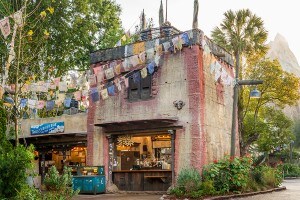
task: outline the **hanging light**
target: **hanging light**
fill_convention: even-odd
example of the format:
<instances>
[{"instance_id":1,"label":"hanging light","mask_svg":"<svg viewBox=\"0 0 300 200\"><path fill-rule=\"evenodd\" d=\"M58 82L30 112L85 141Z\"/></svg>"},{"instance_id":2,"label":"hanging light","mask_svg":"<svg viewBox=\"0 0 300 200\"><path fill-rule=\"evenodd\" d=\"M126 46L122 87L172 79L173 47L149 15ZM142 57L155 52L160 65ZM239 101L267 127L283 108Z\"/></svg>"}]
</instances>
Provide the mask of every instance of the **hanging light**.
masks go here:
<instances>
[{"instance_id":1,"label":"hanging light","mask_svg":"<svg viewBox=\"0 0 300 200\"><path fill-rule=\"evenodd\" d=\"M256 87L255 89L250 92L250 98L260 98L261 97L261 93L259 90L258 91Z\"/></svg>"}]
</instances>

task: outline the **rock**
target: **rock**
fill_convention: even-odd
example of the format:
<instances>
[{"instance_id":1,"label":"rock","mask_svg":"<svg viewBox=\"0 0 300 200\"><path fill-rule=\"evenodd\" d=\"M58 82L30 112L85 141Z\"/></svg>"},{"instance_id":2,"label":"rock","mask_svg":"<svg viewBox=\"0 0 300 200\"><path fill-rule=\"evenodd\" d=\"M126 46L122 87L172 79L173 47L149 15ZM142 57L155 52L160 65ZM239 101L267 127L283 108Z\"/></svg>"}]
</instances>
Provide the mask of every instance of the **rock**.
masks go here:
<instances>
[{"instance_id":1,"label":"rock","mask_svg":"<svg viewBox=\"0 0 300 200\"><path fill-rule=\"evenodd\" d=\"M278 33L275 38L273 42L272 40L268 45L270 49L267 55L268 58L273 59L278 59L284 71L290 72L299 77L300 77L300 67L298 62L294 54L290 49L288 43L284 37ZM300 120L300 114L299 116L300 108L300 101L298 101L297 105L293 106L286 106L284 109L284 113L295 122L296 122Z\"/></svg>"},{"instance_id":2,"label":"rock","mask_svg":"<svg viewBox=\"0 0 300 200\"><path fill-rule=\"evenodd\" d=\"M167 190L167 192L168 196L171 192L171 191L174 187L172 184Z\"/></svg>"},{"instance_id":3,"label":"rock","mask_svg":"<svg viewBox=\"0 0 300 200\"><path fill-rule=\"evenodd\" d=\"M267 57L271 59L278 59L284 70L288 72L291 72L300 77L300 67L298 62L294 54L290 49L288 43L284 37L278 33L275 38L274 41L272 41L268 44L269 48L270 48L268 52Z\"/></svg>"},{"instance_id":4,"label":"rock","mask_svg":"<svg viewBox=\"0 0 300 200\"><path fill-rule=\"evenodd\" d=\"M111 185L106 187L106 193L118 193L119 191L118 187L114 184Z\"/></svg>"}]
</instances>

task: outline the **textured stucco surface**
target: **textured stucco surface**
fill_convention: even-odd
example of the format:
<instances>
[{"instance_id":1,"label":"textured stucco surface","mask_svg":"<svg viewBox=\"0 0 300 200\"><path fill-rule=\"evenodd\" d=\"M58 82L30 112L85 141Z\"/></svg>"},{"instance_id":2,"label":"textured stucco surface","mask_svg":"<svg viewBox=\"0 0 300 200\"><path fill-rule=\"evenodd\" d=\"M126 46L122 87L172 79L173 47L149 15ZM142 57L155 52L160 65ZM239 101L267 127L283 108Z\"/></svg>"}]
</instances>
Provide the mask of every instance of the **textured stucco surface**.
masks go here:
<instances>
[{"instance_id":1,"label":"textured stucco surface","mask_svg":"<svg viewBox=\"0 0 300 200\"><path fill-rule=\"evenodd\" d=\"M106 100L94 103L90 101L90 108L88 116L88 165L94 165L98 164L108 166L109 159L108 150L108 140L106 136L110 134L105 128L93 126L93 124L98 125L110 123L117 123L136 122L142 120L165 119L177 119L176 123L168 125L171 127L164 127L165 131L176 128L175 149L175 163L174 167L176 175L183 168L192 166L200 170L206 164L216 159L219 159L230 152L230 138L232 115L232 104L233 86L226 86L219 80L215 81L215 74L210 72L210 65L214 56L213 54L204 52L200 42L196 43L190 47L186 47L181 51L175 54L167 53L162 56L158 70L154 75L152 79L152 98L145 101L129 102L127 98L127 89L122 87L122 91L115 96L111 96ZM98 61L106 60L112 55L106 56L105 51L91 54L93 62ZM218 60L222 66L232 78L233 72L232 67L222 60ZM153 125L145 123L140 125L138 128L155 132ZM173 106L173 101L180 100L185 103L184 107L180 110ZM113 134L123 134L122 129ZM95 58L101 55L105 58ZM197 41L201 40L198 34ZM106 167L106 175L108 171Z\"/></svg>"},{"instance_id":2,"label":"textured stucco surface","mask_svg":"<svg viewBox=\"0 0 300 200\"><path fill-rule=\"evenodd\" d=\"M203 57L203 51L197 44L191 48L187 48L175 54L167 54L162 59L161 65L153 78L152 98L146 101L128 102L126 87L118 95L109 97L109 99L92 104L92 109L89 114L90 123L100 124L114 122L119 122L134 121L147 119L178 118L176 125L183 126L176 130L175 151L175 172L177 173L181 168L193 166L201 170L203 165L215 159L219 159L229 152L230 146L231 115L232 105L232 86L225 86L221 83L217 83L214 79L214 74L211 74L205 59L208 59L211 54ZM89 160L90 164L108 164L108 155L107 151L108 147L106 136L103 128L90 126L92 131L87 131L94 136L88 136L89 144L88 153L91 157ZM185 102L185 106L180 110L174 107L173 103L176 99ZM228 73L232 74L231 67L228 67Z\"/></svg>"},{"instance_id":3,"label":"textured stucco surface","mask_svg":"<svg viewBox=\"0 0 300 200\"><path fill-rule=\"evenodd\" d=\"M210 64L214 56L209 53L203 53L203 66L205 77L205 119L206 138L207 154L207 162L212 162L213 160L217 160L221 158L226 154L229 155L230 151L231 128L232 118L233 90L233 86L227 86L215 80L215 74L210 72ZM233 77L233 68L232 68L219 60L219 62L231 77ZM236 144L238 144L238 136L237 140Z\"/></svg>"},{"instance_id":4,"label":"textured stucco surface","mask_svg":"<svg viewBox=\"0 0 300 200\"><path fill-rule=\"evenodd\" d=\"M60 122L64 122L65 130L63 134L74 133L86 133L87 131L87 113L77 113L79 114L71 115L65 115L54 117L48 118L28 119L21 119L21 127L22 133L21 131L20 137L32 137L30 133L30 127L34 125L38 125L46 123ZM58 134L60 133L55 133Z\"/></svg>"}]
</instances>

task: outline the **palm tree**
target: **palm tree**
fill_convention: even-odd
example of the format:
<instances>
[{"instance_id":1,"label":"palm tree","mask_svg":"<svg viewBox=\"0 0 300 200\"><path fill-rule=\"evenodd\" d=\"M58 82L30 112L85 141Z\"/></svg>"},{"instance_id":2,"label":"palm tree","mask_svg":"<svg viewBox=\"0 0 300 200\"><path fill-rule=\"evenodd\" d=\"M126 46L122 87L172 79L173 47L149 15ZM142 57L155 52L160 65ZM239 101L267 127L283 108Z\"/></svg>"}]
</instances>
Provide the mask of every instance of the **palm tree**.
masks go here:
<instances>
[{"instance_id":1,"label":"palm tree","mask_svg":"<svg viewBox=\"0 0 300 200\"><path fill-rule=\"evenodd\" d=\"M254 14L248 9L243 9L235 12L231 10L224 13L225 18L220 25L220 27L216 27L212 32L213 41L224 48L234 56L235 60L235 78L237 83L238 79L242 77L242 73L239 73L240 65L240 60L241 56L249 57L250 55L259 53L260 54L265 54L267 50L265 43L267 38L267 31L265 30L263 20L259 17ZM241 103L242 101L241 99L242 95L238 95L239 89L238 84L235 84L234 88L233 115L232 113L233 119L236 119L236 110L238 105L238 124L242 126L242 120L243 107ZM235 120L232 120L231 147L231 156L235 156L235 145L236 125ZM241 152L243 152L242 148L243 148L242 134L239 130ZM238 96L240 98L238 101Z\"/></svg>"}]
</instances>

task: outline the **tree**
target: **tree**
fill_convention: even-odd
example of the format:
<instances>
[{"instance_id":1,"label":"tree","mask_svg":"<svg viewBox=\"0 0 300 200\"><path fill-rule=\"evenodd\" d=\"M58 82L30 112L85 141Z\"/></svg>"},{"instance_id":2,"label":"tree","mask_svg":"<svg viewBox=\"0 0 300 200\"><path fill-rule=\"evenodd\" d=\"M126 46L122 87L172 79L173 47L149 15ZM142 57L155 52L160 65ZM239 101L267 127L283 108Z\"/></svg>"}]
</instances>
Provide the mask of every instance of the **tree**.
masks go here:
<instances>
[{"instance_id":1,"label":"tree","mask_svg":"<svg viewBox=\"0 0 300 200\"><path fill-rule=\"evenodd\" d=\"M294 136L292 132L292 126L293 124L291 120L285 116L285 114L280 110L273 107L268 106L264 106L260 111L258 116L255 118L253 113L247 113L244 120L244 124L245 134L243 140L247 141L259 132L259 135L256 140L250 144L257 144L258 151L263 152L269 152L269 153L277 148L286 145L284 144L289 144L290 141Z\"/></svg>"},{"instance_id":2,"label":"tree","mask_svg":"<svg viewBox=\"0 0 300 200\"><path fill-rule=\"evenodd\" d=\"M259 140L270 133L274 133L274 129L270 129L268 124L266 129L263 128L267 122L273 120L277 121L277 126L283 135L288 135L291 133L286 131L291 129L292 124L288 118L284 117L282 113L279 109L283 109L287 105L295 105L300 97L300 93L298 89L300 81L300 79L291 73L285 72L277 60L272 61L270 60L263 60L254 65L248 66L245 71L245 77L248 79L257 79L262 80L265 82L258 86L258 90L261 91L261 97L257 100L250 100L250 94L249 96L250 89L249 87L245 88L243 102L245 108L242 119L245 119L246 125L241 127L242 136L241 147L241 151L242 155L246 154L250 145ZM277 108L273 111L270 106ZM250 130L251 126L257 128ZM280 123L284 122L286 123L280 125ZM251 124L249 120L253 120Z\"/></svg>"},{"instance_id":3,"label":"tree","mask_svg":"<svg viewBox=\"0 0 300 200\"><path fill-rule=\"evenodd\" d=\"M56 66L58 75L62 74L67 70L76 68L79 69L89 69L89 53L101 48L109 48L114 46L123 34L121 27L120 15L121 7L111 0L77 0L73 1L69 0L64 0L62 1L56 1L52 4L55 9L55 13L48 22L50 37L45 47L44 63L47 67ZM49 2L53 0L48 0L41 3L47 5L46 2Z\"/></svg>"},{"instance_id":4,"label":"tree","mask_svg":"<svg viewBox=\"0 0 300 200\"><path fill-rule=\"evenodd\" d=\"M212 32L212 37L214 42L221 46L234 55L235 61L235 76L236 80L242 79L242 74L239 70L240 66L240 60L241 56L246 56L252 54L260 55L266 52L267 48L265 44L267 37L267 32L264 27L263 20L259 17L254 14L248 9L243 9L235 12L231 10L224 13L225 18L219 27L214 28ZM242 127L242 122L241 118L243 113L242 94L242 89L239 96L239 89L237 83L234 87L233 115L233 119L235 119L237 105L238 107L238 127ZM234 156L235 152L235 130L236 126L235 124L235 120L232 121L231 155ZM242 134L240 130L238 130L240 138L240 142L242 139Z\"/></svg>"},{"instance_id":5,"label":"tree","mask_svg":"<svg viewBox=\"0 0 300 200\"><path fill-rule=\"evenodd\" d=\"M27 175L27 170L33 168L32 161L34 157L33 151L33 147L25 148L24 146L20 145L14 148L12 144L7 140L6 135L6 123L7 117L6 119L7 114L1 102L0 104L0 153L0 199L9 199L13 198L17 196L17 192L21 191L27 183L26 182Z\"/></svg>"},{"instance_id":6,"label":"tree","mask_svg":"<svg viewBox=\"0 0 300 200\"><path fill-rule=\"evenodd\" d=\"M122 32L119 16L121 9L114 1L108 0L77 0L73 1L69 0L56 1L50 0L39 0L35 1L27 0L10 0L0 4L0 17L11 16L18 11L22 10L22 25L15 26L15 20L9 19L15 33L10 35L7 39L1 38L0 49L3 64L7 63L8 56L12 49L15 50L15 56L13 61L10 66L6 68L8 72L8 76L3 83L2 86L6 84L13 84L15 88L12 94L16 107L21 93L20 87L27 81L35 82L41 80L46 80L56 76L64 75L68 70L73 69L84 70L89 68L89 53L99 48L105 48L112 47L117 41ZM15 137L16 145L18 142L18 115L14 113Z\"/></svg>"},{"instance_id":7,"label":"tree","mask_svg":"<svg viewBox=\"0 0 300 200\"><path fill-rule=\"evenodd\" d=\"M295 141L294 145L296 149L297 147L299 150L300 144L300 120L296 120L294 123L294 128L293 132L295 133Z\"/></svg>"}]
</instances>

